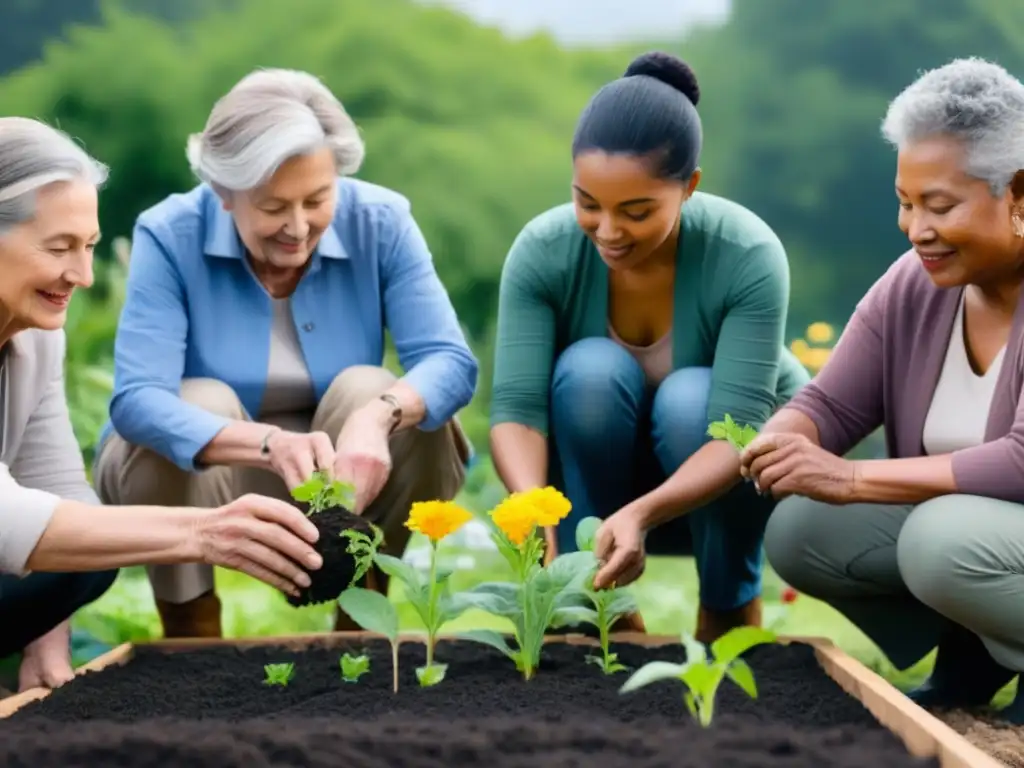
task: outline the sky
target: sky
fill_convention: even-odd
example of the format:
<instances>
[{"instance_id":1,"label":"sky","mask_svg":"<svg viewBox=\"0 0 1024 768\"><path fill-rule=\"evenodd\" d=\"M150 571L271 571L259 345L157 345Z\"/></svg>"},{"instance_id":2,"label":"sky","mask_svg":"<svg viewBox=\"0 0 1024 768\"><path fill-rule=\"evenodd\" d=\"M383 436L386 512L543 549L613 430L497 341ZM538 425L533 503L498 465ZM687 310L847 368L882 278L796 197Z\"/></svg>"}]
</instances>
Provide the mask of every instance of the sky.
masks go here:
<instances>
[{"instance_id":1,"label":"sky","mask_svg":"<svg viewBox=\"0 0 1024 768\"><path fill-rule=\"evenodd\" d=\"M497 26L513 36L527 35L542 30L550 31L562 44L570 46L606 44L678 35L696 24L715 24L725 20L731 0L421 0L462 11L482 23Z\"/></svg>"}]
</instances>

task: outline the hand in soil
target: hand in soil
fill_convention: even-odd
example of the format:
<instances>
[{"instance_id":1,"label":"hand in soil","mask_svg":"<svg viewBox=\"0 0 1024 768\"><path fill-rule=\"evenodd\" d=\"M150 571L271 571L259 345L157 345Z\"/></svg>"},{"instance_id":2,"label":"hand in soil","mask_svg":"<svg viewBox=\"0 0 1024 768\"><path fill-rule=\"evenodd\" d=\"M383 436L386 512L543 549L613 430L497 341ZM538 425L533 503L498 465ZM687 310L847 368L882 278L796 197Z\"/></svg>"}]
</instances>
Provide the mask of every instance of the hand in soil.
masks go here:
<instances>
[{"instance_id":1,"label":"hand in soil","mask_svg":"<svg viewBox=\"0 0 1024 768\"><path fill-rule=\"evenodd\" d=\"M65 621L46 634L42 636L25 647L19 671L19 692L39 687L57 688L74 679L74 672L71 664L70 651L70 623Z\"/></svg>"},{"instance_id":2,"label":"hand in soil","mask_svg":"<svg viewBox=\"0 0 1024 768\"><path fill-rule=\"evenodd\" d=\"M607 518L598 530L595 539L594 554L602 565L595 576L593 584L595 589L605 589L613 585L624 586L636 581L643 573L646 559L644 543L644 534L636 507L627 505Z\"/></svg>"},{"instance_id":3,"label":"hand in soil","mask_svg":"<svg viewBox=\"0 0 1024 768\"><path fill-rule=\"evenodd\" d=\"M353 413L345 423L338 438L332 473L336 479L350 483L356 488L356 502L353 512L360 514L377 498L390 476L392 465L387 424L374 411L364 408Z\"/></svg>"},{"instance_id":4,"label":"hand in soil","mask_svg":"<svg viewBox=\"0 0 1024 768\"><path fill-rule=\"evenodd\" d=\"M329 436L323 432L300 433L281 430L277 430L268 439L266 444L269 452L269 460L274 472L283 479L289 491L301 485L319 469L331 468L335 462L335 452Z\"/></svg>"},{"instance_id":5,"label":"hand in soil","mask_svg":"<svg viewBox=\"0 0 1024 768\"><path fill-rule=\"evenodd\" d=\"M250 494L220 508L205 511L193 531L202 562L243 572L291 595L296 595L311 582L306 570L319 570L324 560L311 546L320 537L317 527L297 508L283 501Z\"/></svg>"}]
</instances>

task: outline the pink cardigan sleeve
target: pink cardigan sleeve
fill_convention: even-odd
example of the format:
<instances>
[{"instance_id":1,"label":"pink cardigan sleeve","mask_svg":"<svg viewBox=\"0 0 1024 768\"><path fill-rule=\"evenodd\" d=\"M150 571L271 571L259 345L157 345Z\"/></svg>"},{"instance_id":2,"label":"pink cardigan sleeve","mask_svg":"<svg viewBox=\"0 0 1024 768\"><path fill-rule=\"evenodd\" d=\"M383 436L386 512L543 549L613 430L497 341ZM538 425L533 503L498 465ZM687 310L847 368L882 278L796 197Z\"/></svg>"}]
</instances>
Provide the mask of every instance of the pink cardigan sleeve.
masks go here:
<instances>
[{"instance_id":1,"label":"pink cardigan sleeve","mask_svg":"<svg viewBox=\"0 0 1024 768\"><path fill-rule=\"evenodd\" d=\"M954 452L952 456L952 470L959 493L998 499L1024 504L1024 397L1018 401L1014 420L1009 433L1002 437L980 445Z\"/></svg>"}]
</instances>

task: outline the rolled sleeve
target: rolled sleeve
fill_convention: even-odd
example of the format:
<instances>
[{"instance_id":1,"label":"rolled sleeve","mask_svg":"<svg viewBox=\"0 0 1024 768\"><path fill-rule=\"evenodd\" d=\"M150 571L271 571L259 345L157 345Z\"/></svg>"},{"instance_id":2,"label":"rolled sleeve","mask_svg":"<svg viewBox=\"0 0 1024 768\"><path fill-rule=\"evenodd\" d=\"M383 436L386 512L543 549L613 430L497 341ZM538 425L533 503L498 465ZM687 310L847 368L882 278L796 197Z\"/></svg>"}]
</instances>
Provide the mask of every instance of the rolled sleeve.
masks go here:
<instances>
[{"instance_id":1,"label":"rolled sleeve","mask_svg":"<svg viewBox=\"0 0 1024 768\"><path fill-rule=\"evenodd\" d=\"M60 501L59 497L49 492L23 487L16 482L5 465L0 465L0 572L22 576L27 574L26 565L47 527Z\"/></svg>"},{"instance_id":2,"label":"rolled sleeve","mask_svg":"<svg viewBox=\"0 0 1024 768\"><path fill-rule=\"evenodd\" d=\"M184 401L180 396L189 324L184 283L169 253L151 228L139 223L134 230L126 294L115 343L115 380L110 412L112 426L121 437L132 444L152 450L187 472L197 469L197 456L231 421Z\"/></svg>"},{"instance_id":3,"label":"rolled sleeve","mask_svg":"<svg viewBox=\"0 0 1024 768\"><path fill-rule=\"evenodd\" d=\"M478 361L468 344L450 299L434 268L432 256L423 234L409 211L398 209L391 227L395 233L381 261L385 323L391 334L404 374L402 380L420 395L425 405L425 417L418 428L433 432L452 419L458 411L470 403L475 392L478 375Z\"/></svg>"},{"instance_id":4,"label":"rolled sleeve","mask_svg":"<svg viewBox=\"0 0 1024 768\"><path fill-rule=\"evenodd\" d=\"M980 496L1024 504L1024 397L1019 402L1013 425L1009 434L999 439L955 452L951 455L952 469L956 485L960 494Z\"/></svg>"}]
</instances>

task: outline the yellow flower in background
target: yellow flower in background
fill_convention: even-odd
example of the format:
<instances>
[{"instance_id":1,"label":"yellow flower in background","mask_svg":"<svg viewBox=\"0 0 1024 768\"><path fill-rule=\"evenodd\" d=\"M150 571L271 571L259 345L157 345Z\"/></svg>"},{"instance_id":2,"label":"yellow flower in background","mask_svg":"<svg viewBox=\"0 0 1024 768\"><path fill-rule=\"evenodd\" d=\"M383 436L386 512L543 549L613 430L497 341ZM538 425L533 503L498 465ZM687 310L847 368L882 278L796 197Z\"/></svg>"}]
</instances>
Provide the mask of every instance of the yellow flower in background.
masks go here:
<instances>
[{"instance_id":1,"label":"yellow flower in background","mask_svg":"<svg viewBox=\"0 0 1024 768\"><path fill-rule=\"evenodd\" d=\"M536 507L536 523L540 526L555 526L568 515L572 508L571 502L559 490L550 486L527 491L520 495Z\"/></svg>"},{"instance_id":2,"label":"yellow flower in background","mask_svg":"<svg viewBox=\"0 0 1024 768\"><path fill-rule=\"evenodd\" d=\"M835 335L833 327L829 324L825 322L816 322L807 327L806 336L809 341L816 344L825 344L833 340Z\"/></svg>"},{"instance_id":3,"label":"yellow flower in background","mask_svg":"<svg viewBox=\"0 0 1024 768\"><path fill-rule=\"evenodd\" d=\"M417 502L412 505L409 517L404 525L411 530L418 532L428 537L432 542L436 543L450 534L455 532L472 519L472 514L452 501L436 501Z\"/></svg>"},{"instance_id":4,"label":"yellow flower in background","mask_svg":"<svg viewBox=\"0 0 1024 768\"><path fill-rule=\"evenodd\" d=\"M521 546L531 534L537 524L539 508L522 494L512 494L497 505L491 512L491 518L495 524L514 545Z\"/></svg>"}]
</instances>

